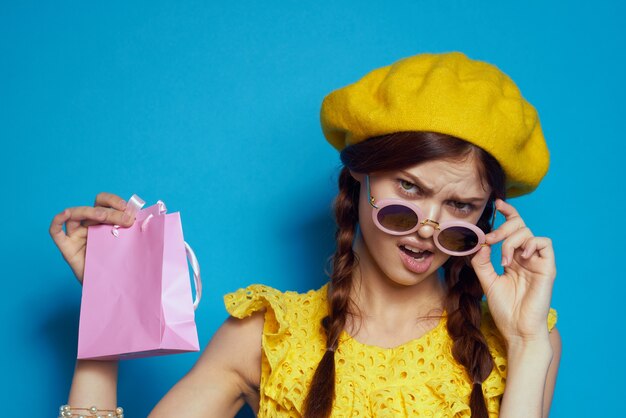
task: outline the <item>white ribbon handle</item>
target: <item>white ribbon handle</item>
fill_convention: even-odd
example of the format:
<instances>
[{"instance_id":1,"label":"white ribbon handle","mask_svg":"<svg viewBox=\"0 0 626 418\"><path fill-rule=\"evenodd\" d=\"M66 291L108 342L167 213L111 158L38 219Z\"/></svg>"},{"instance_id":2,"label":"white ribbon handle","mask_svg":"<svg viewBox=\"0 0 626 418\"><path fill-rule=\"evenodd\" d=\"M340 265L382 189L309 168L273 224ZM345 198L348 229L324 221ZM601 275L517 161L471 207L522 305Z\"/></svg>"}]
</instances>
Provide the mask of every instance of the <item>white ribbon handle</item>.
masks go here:
<instances>
[{"instance_id":1,"label":"white ribbon handle","mask_svg":"<svg viewBox=\"0 0 626 418\"><path fill-rule=\"evenodd\" d=\"M196 292L196 296L193 304L194 310L196 310L200 301L202 293L202 285L200 273L200 268L196 256L194 252L187 242L184 242L187 256L192 267L194 278L195 288Z\"/></svg>"},{"instance_id":2,"label":"white ribbon handle","mask_svg":"<svg viewBox=\"0 0 626 418\"><path fill-rule=\"evenodd\" d=\"M126 208L124 212L126 214L132 219L141 209L145 205L145 201L143 201L137 194L133 194L129 200L128 200ZM118 225L112 225L111 232L116 238L119 237L119 231L117 230L121 227ZM146 222L140 227L143 232Z\"/></svg>"}]
</instances>

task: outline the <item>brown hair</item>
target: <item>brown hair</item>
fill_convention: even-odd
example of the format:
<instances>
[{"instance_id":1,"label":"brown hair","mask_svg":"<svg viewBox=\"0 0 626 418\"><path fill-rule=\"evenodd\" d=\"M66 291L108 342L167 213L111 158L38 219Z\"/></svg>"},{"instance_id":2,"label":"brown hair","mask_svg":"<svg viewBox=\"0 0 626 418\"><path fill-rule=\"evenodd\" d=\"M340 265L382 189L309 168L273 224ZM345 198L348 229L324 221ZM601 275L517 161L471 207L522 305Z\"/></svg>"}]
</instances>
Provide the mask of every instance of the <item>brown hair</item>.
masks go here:
<instances>
[{"instance_id":1,"label":"brown hair","mask_svg":"<svg viewBox=\"0 0 626 418\"><path fill-rule=\"evenodd\" d=\"M352 287L352 273L358 261L352 247L358 221L359 184L351 175L349 170L361 173L404 169L423 162L440 159L457 161L473 154L477 157L481 179L489 185L492 191L490 200L476 225L486 232L490 230L490 219L494 210L494 199L505 197L505 175L498 162L484 150L467 142L451 136L432 132L401 132L373 138L346 148L340 153L344 167L339 176L339 192L334 203L337 226L336 237L337 247L333 257L333 268L328 292L329 314L321 321L327 340L327 348L314 374L304 406L304 418L326 418L330 416L334 399L335 373L334 355L339 337L345 326L347 315L354 315L355 311L351 308L350 294ZM470 397L471 416L477 418L487 418L488 414L482 391L482 383L493 369L493 361L485 339L480 329L481 315L480 303L483 296L483 292L477 277L470 265L468 257L451 257L443 266L448 291L446 302L448 332L453 341L452 354L459 363L464 366L473 385Z\"/></svg>"}]
</instances>

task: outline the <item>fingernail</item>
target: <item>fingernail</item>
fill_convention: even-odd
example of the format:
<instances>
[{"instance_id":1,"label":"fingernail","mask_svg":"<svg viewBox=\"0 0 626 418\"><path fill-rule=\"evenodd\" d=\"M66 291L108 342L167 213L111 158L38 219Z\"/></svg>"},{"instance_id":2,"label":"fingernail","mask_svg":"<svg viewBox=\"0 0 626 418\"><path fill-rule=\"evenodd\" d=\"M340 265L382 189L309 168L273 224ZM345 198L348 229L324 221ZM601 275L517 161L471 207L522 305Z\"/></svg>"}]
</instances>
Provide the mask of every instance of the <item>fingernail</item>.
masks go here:
<instances>
[{"instance_id":1,"label":"fingernail","mask_svg":"<svg viewBox=\"0 0 626 418\"><path fill-rule=\"evenodd\" d=\"M505 258L503 255L502 259L501 266L506 266L508 264L508 260L506 256Z\"/></svg>"}]
</instances>

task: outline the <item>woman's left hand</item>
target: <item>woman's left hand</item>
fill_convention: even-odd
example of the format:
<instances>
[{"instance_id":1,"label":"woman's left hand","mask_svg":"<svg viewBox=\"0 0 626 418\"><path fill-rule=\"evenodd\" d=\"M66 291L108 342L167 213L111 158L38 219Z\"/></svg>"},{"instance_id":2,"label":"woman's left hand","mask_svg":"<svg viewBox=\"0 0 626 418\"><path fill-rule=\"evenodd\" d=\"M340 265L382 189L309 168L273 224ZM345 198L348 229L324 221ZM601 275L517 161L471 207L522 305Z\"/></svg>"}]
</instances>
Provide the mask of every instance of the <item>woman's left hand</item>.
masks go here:
<instances>
[{"instance_id":1,"label":"woman's left hand","mask_svg":"<svg viewBox=\"0 0 626 418\"><path fill-rule=\"evenodd\" d=\"M554 254L551 239L543 237L535 237L526 225L515 208L502 200L496 199L496 209L505 216L505 222L495 230L486 235L486 244L491 245L502 241L502 264L505 270L501 276L497 274L490 258L491 250L489 246L483 247L472 259L471 263L480 281L486 296L490 311L499 330L509 344L527 343L539 340L545 341L548 335L547 320L556 270Z\"/></svg>"}]
</instances>

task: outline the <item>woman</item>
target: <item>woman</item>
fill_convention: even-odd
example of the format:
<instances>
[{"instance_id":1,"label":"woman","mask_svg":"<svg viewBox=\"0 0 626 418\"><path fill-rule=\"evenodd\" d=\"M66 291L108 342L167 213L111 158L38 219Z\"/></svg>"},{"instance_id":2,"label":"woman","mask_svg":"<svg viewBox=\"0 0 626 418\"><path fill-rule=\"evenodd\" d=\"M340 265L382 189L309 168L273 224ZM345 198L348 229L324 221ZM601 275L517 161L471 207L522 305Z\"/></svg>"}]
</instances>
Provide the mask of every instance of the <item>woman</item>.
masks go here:
<instances>
[{"instance_id":1,"label":"woman","mask_svg":"<svg viewBox=\"0 0 626 418\"><path fill-rule=\"evenodd\" d=\"M372 72L355 83L331 93L322 104L322 126L327 140L340 150L343 163L335 209L337 224L337 246L330 283L319 290L298 294L255 285L226 296L226 307L232 316L219 329L192 370L158 403L150 417L232 417L245 401L263 417L379 416L538 417L548 415L560 356L560 341L549 306L556 271L551 240L533 235L513 206L503 199L533 191L548 169L548 154L536 112L508 77L491 65L471 60L459 53L417 55ZM55 217L49 231L78 278L82 278L87 226L98 222L130 226L133 220L122 218L125 202L115 195L100 193L94 207L70 208ZM117 363L78 361L69 398L69 405L96 405L112 411L116 403ZM490 259L490 245L502 243L502 276L496 273ZM491 232L496 209L506 218L503 224Z\"/></svg>"}]
</instances>

